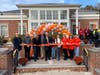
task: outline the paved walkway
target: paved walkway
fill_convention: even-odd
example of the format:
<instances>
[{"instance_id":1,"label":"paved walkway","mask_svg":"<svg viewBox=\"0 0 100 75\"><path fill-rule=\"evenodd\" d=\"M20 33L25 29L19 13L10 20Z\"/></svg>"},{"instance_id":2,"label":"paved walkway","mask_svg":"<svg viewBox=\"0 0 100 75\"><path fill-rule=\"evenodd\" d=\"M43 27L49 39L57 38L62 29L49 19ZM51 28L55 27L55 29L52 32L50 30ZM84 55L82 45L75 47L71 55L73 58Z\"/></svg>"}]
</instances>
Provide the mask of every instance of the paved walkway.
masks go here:
<instances>
[{"instance_id":1,"label":"paved walkway","mask_svg":"<svg viewBox=\"0 0 100 75\"><path fill-rule=\"evenodd\" d=\"M92 73L88 72L74 72L67 70L56 70L54 71L42 72L29 73L16 74L19 75L94 75Z\"/></svg>"}]
</instances>

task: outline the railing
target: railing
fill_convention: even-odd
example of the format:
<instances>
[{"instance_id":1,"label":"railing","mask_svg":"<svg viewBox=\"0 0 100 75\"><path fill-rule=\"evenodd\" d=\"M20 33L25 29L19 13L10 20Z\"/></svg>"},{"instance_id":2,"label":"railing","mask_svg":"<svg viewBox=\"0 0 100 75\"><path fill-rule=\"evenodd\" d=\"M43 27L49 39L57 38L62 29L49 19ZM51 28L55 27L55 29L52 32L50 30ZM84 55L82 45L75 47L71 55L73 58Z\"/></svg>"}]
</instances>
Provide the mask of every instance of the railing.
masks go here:
<instances>
[{"instance_id":1,"label":"railing","mask_svg":"<svg viewBox=\"0 0 100 75\"><path fill-rule=\"evenodd\" d=\"M86 67L86 68L88 72L88 52L87 48L83 48L82 51L83 59L83 63Z\"/></svg>"}]
</instances>

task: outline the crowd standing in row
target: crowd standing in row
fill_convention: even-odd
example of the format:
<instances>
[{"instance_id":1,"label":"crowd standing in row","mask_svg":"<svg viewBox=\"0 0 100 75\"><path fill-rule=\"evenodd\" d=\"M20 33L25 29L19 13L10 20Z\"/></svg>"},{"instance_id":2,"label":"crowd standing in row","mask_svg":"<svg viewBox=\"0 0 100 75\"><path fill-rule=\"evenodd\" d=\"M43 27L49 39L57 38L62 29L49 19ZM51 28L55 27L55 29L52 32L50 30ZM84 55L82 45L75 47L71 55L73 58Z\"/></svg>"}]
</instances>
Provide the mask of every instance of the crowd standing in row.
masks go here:
<instances>
[{"instance_id":1,"label":"crowd standing in row","mask_svg":"<svg viewBox=\"0 0 100 75\"><path fill-rule=\"evenodd\" d=\"M42 33L41 35L37 35L35 34L33 38L30 37L28 33L26 33L26 34L23 41L21 41L20 37L19 39L17 32L16 35L13 41L14 47L14 49L18 49L19 52L21 49L21 44L23 43L28 45L24 45L25 53L25 58L29 59L28 60L32 59L33 58L35 62L36 61L41 57L41 59L45 59L45 61L53 59L57 59L59 61L61 58L62 55L64 60L71 59L71 61L74 57L75 56L79 56L79 48L81 40L79 39L78 35L73 36L69 35L71 36L65 34L64 33L62 38L60 38L60 36L58 34L51 37L49 36L47 32ZM34 49L33 56L32 58L30 57L30 53L31 47Z\"/></svg>"},{"instance_id":2,"label":"crowd standing in row","mask_svg":"<svg viewBox=\"0 0 100 75\"><path fill-rule=\"evenodd\" d=\"M80 28L79 31L79 38L78 35L73 36L65 35L65 33L61 39L59 35L57 35L50 37L47 32L41 33L41 35L37 35L35 34L33 38L30 37L28 33L26 33L26 34L23 41L22 42L21 37L20 39L17 32L16 35L13 40L14 48L14 49L18 49L16 50L20 51L22 47L21 44L23 43L28 45L24 45L25 53L25 58L28 58L29 60L31 59L30 56L30 51L32 47L34 50L32 59L33 57L34 61L37 61L41 56L41 59L45 59L45 61L52 59L57 59L59 61L62 55L64 59L64 60L71 59L73 59L74 56L79 56L79 46L81 41L88 40L84 42L86 42L91 44L95 44L95 47L99 47L100 41L100 29L96 29L90 30L88 27L84 29ZM33 46L32 46L28 44L33 44ZM52 43L52 45L48 45L50 44ZM43 45L44 44L46 45Z\"/></svg>"}]
</instances>

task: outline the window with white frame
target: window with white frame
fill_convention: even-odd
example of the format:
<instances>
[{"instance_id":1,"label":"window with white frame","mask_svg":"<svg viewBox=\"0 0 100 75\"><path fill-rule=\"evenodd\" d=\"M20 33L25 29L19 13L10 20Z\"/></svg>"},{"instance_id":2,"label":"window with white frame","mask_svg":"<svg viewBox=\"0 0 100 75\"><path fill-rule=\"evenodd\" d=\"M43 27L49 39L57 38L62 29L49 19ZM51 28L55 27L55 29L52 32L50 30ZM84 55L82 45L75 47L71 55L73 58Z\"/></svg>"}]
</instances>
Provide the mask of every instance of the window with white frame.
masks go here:
<instances>
[{"instance_id":1,"label":"window with white frame","mask_svg":"<svg viewBox=\"0 0 100 75\"><path fill-rule=\"evenodd\" d=\"M32 10L31 13L31 19L33 20L37 20L38 18L38 11L36 10Z\"/></svg>"},{"instance_id":2,"label":"window with white frame","mask_svg":"<svg viewBox=\"0 0 100 75\"><path fill-rule=\"evenodd\" d=\"M40 20L44 20L45 18L45 10L40 10Z\"/></svg>"},{"instance_id":3,"label":"window with white frame","mask_svg":"<svg viewBox=\"0 0 100 75\"><path fill-rule=\"evenodd\" d=\"M59 19L58 18L58 11L57 10L53 10L53 20Z\"/></svg>"},{"instance_id":4,"label":"window with white frame","mask_svg":"<svg viewBox=\"0 0 100 75\"><path fill-rule=\"evenodd\" d=\"M0 36L4 36L7 37L8 35L8 24L0 24Z\"/></svg>"},{"instance_id":5,"label":"window with white frame","mask_svg":"<svg viewBox=\"0 0 100 75\"><path fill-rule=\"evenodd\" d=\"M52 18L52 11L51 10L47 10L46 12L47 16L46 14L47 20L51 20Z\"/></svg>"},{"instance_id":6,"label":"window with white frame","mask_svg":"<svg viewBox=\"0 0 100 75\"><path fill-rule=\"evenodd\" d=\"M31 29L33 29L37 28L38 24L37 22L33 23L32 21L31 25Z\"/></svg>"},{"instance_id":7,"label":"window with white frame","mask_svg":"<svg viewBox=\"0 0 100 75\"><path fill-rule=\"evenodd\" d=\"M23 28L23 33L26 34L27 30L27 25L28 24L24 23ZM18 27L18 32L20 35L21 31L21 24L19 22Z\"/></svg>"},{"instance_id":8,"label":"window with white frame","mask_svg":"<svg viewBox=\"0 0 100 75\"><path fill-rule=\"evenodd\" d=\"M67 19L67 10L61 10L60 13L60 19L61 19L64 20L62 19Z\"/></svg>"}]
</instances>

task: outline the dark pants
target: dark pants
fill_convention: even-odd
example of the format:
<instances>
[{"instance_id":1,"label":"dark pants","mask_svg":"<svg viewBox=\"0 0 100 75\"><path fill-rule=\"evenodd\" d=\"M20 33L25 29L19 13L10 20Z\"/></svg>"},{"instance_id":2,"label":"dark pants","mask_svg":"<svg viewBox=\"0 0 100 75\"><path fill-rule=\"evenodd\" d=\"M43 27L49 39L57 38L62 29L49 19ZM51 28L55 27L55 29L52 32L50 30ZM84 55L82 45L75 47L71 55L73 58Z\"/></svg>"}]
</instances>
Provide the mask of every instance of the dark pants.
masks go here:
<instances>
[{"instance_id":1,"label":"dark pants","mask_svg":"<svg viewBox=\"0 0 100 75\"><path fill-rule=\"evenodd\" d=\"M33 47L34 51L34 60L36 61L38 58L39 47L35 46Z\"/></svg>"},{"instance_id":2,"label":"dark pants","mask_svg":"<svg viewBox=\"0 0 100 75\"><path fill-rule=\"evenodd\" d=\"M84 39L83 35L79 35L79 37L82 41Z\"/></svg>"},{"instance_id":3,"label":"dark pants","mask_svg":"<svg viewBox=\"0 0 100 75\"><path fill-rule=\"evenodd\" d=\"M30 50L31 46L27 47L28 46L24 46L25 52L25 57L29 59L30 59Z\"/></svg>"},{"instance_id":4,"label":"dark pants","mask_svg":"<svg viewBox=\"0 0 100 75\"><path fill-rule=\"evenodd\" d=\"M95 42L95 47L100 47L100 39L97 39Z\"/></svg>"},{"instance_id":5,"label":"dark pants","mask_svg":"<svg viewBox=\"0 0 100 75\"><path fill-rule=\"evenodd\" d=\"M74 55L74 50L69 50L70 55L69 58L72 59L73 59Z\"/></svg>"},{"instance_id":6,"label":"dark pants","mask_svg":"<svg viewBox=\"0 0 100 75\"><path fill-rule=\"evenodd\" d=\"M64 55L64 60L68 59L67 49L63 49Z\"/></svg>"},{"instance_id":7,"label":"dark pants","mask_svg":"<svg viewBox=\"0 0 100 75\"><path fill-rule=\"evenodd\" d=\"M50 55L51 52L51 49L47 46L45 46L45 60L50 60L51 53Z\"/></svg>"}]
</instances>

